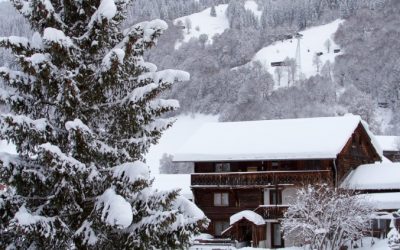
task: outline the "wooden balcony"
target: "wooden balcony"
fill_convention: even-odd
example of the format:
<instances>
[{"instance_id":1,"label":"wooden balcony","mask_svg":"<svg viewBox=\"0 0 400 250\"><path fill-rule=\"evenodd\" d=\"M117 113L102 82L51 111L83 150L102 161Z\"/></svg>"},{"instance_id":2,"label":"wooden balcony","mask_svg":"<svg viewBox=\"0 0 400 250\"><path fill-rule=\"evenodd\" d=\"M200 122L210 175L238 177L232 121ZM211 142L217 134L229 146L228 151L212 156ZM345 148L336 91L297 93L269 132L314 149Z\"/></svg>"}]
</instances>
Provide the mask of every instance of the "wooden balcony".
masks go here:
<instances>
[{"instance_id":1,"label":"wooden balcony","mask_svg":"<svg viewBox=\"0 0 400 250\"><path fill-rule=\"evenodd\" d=\"M213 173L197 173L191 175L191 184L192 188L216 188L220 187L253 188L256 186L263 187L279 185L301 185L309 183L328 182L328 183L332 181L332 175L330 170L306 170L304 171L269 171L247 172L235 172Z\"/></svg>"},{"instance_id":2,"label":"wooden balcony","mask_svg":"<svg viewBox=\"0 0 400 250\"><path fill-rule=\"evenodd\" d=\"M288 205L261 205L253 211L261 215L265 220L272 219L276 220L282 218L283 218L284 213L287 211L288 207Z\"/></svg>"}]
</instances>

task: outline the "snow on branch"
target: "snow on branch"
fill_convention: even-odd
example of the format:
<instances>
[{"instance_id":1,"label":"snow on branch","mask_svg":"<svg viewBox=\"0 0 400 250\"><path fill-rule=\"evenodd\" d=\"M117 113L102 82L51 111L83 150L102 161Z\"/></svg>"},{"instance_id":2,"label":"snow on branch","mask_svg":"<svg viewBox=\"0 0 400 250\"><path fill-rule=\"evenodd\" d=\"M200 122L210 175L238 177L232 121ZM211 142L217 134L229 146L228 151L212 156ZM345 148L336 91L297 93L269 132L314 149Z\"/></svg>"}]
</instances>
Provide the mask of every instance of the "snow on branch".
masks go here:
<instances>
[{"instance_id":1,"label":"snow on branch","mask_svg":"<svg viewBox=\"0 0 400 250\"><path fill-rule=\"evenodd\" d=\"M10 69L6 67L0 67L0 76L4 79L10 83L10 85L16 85L20 84L24 85L28 85L35 81L36 80L35 77L29 75L21 71L15 71Z\"/></svg>"},{"instance_id":2,"label":"snow on branch","mask_svg":"<svg viewBox=\"0 0 400 250\"><path fill-rule=\"evenodd\" d=\"M172 125L176 120L175 118L163 119L159 118L161 119L157 119L149 124L145 126L145 131L148 131L146 132L151 133L155 131L162 131L166 129Z\"/></svg>"},{"instance_id":3,"label":"snow on branch","mask_svg":"<svg viewBox=\"0 0 400 250\"><path fill-rule=\"evenodd\" d=\"M133 218L133 212L130 203L126 201L123 197L117 194L113 188L108 188L102 195L97 198L96 205L96 209L101 211L101 220L109 225L114 226L121 228L126 228L131 225Z\"/></svg>"},{"instance_id":4,"label":"snow on branch","mask_svg":"<svg viewBox=\"0 0 400 250\"><path fill-rule=\"evenodd\" d=\"M156 43L156 39L162 34L162 32L168 28L168 26L163 20L156 20L138 23L123 31L123 35L125 36L119 44L114 48L119 48L123 50L129 56L135 56L139 57L143 55L144 50L152 46Z\"/></svg>"},{"instance_id":5,"label":"snow on branch","mask_svg":"<svg viewBox=\"0 0 400 250\"><path fill-rule=\"evenodd\" d=\"M188 81L190 78L190 74L184 71L167 69L169 70L165 70L156 72L148 72L143 74L138 77L139 82L145 83L146 82L151 82L146 85L136 88L123 99L121 101L122 104L129 103L137 103L155 95L161 90L170 86L176 81ZM163 101L161 101L157 104L162 104ZM164 104L168 104L165 101ZM174 104L176 107L176 102ZM170 101L169 104L172 104Z\"/></svg>"},{"instance_id":6,"label":"snow on branch","mask_svg":"<svg viewBox=\"0 0 400 250\"><path fill-rule=\"evenodd\" d=\"M98 238L92 228L92 222L87 222L89 221L85 220L80 228L76 231L75 235L83 235L83 241L90 246L92 246L96 244L98 240Z\"/></svg>"},{"instance_id":7,"label":"snow on branch","mask_svg":"<svg viewBox=\"0 0 400 250\"><path fill-rule=\"evenodd\" d=\"M159 86L158 84L152 83L151 84L145 85L146 86L136 88L123 99L122 98L121 103L136 103L143 100L148 96L152 94L155 90L158 90Z\"/></svg>"},{"instance_id":8,"label":"snow on branch","mask_svg":"<svg viewBox=\"0 0 400 250\"><path fill-rule=\"evenodd\" d=\"M52 163L58 165L56 170L60 172L64 172L68 171L70 173L77 171L80 172L84 172L86 169L85 165L74 158L63 153L60 148L56 146L49 143L46 143L39 146L43 153L48 153L45 155L50 156ZM73 167L73 169L70 168Z\"/></svg>"},{"instance_id":9,"label":"snow on branch","mask_svg":"<svg viewBox=\"0 0 400 250\"><path fill-rule=\"evenodd\" d=\"M194 203L190 201L186 198L182 196L178 196L174 201L172 207L173 208L181 212L178 217L177 215L176 221L172 226L176 228L183 227L184 225L190 223L188 224L196 223L201 220L204 220L206 217L203 211L197 207Z\"/></svg>"},{"instance_id":10,"label":"snow on branch","mask_svg":"<svg viewBox=\"0 0 400 250\"><path fill-rule=\"evenodd\" d=\"M56 44L63 48L69 48L74 47L73 41L68 37L65 35L63 31L53 28L46 28L44 31L43 36L43 40L44 44L48 45L52 46L50 45Z\"/></svg>"},{"instance_id":11,"label":"snow on branch","mask_svg":"<svg viewBox=\"0 0 400 250\"><path fill-rule=\"evenodd\" d=\"M9 37L0 37L0 47L3 47L11 49L13 52L20 53L25 53L29 52L33 53L34 50L32 48L30 44L29 39L25 37L11 36Z\"/></svg>"},{"instance_id":12,"label":"snow on branch","mask_svg":"<svg viewBox=\"0 0 400 250\"><path fill-rule=\"evenodd\" d=\"M41 119L33 120L26 116L20 115L16 115L7 114L3 115L0 115L0 127L3 131L4 132L12 128L9 127L12 127L17 126L31 130L34 130L38 132L43 132L47 130L47 129L51 127L48 122L47 119L43 118Z\"/></svg>"},{"instance_id":13,"label":"snow on branch","mask_svg":"<svg viewBox=\"0 0 400 250\"><path fill-rule=\"evenodd\" d=\"M50 58L49 54L37 53L35 53L29 57L25 57L24 60L26 62L31 66L37 70L38 70L40 65L45 64L50 62Z\"/></svg>"},{"instance_id":14,"label":"snow on branch","mask_svg":"<svg viewBox=\"0 0 400 250\"><path fill-rule=\"evenodd\" d=\"M144 81L150 79L154 82L157 83L168 83L172 84L174 82L190 81L190 75L189 73L184 71L178 70L166 69L168 70L164 70L156 72L148 72L141 75L138 79L140 81Z\"/></svg>"},{"instance_id":15,"label":"snow on branch","mask_svg":"<svg viewBox=\"0 0 400 250\"><path fill-rule=\"evenodd\" d=\"M80 119L77 118L72 121L69 121L65 123L65 126L66 130L70 131L73 130L78 130L86 132L90 134L92 134L92 132L88 126L83 123Z\"/></svg>"},{"instance_id":16,"label":"snow on branch","mask_svg":"<svg viewBox=\"0 0 400 250\"><path fill-rule=\"evenodd\" d=\"M50 0L12 0L13 4L20 13L25 17L30 20L30 21L36 28L41 29L44 27L55 26L62 27L66 26L59 16Z\"/></svg>"},{"instance_id":17,"label":"snow on branch","mask_svg":"<svg viewBox=\"0 0 400 250\"><path fill-rule=\"evenodd\" d=\"M118 48L114 48L116 49L112 49L109 53L105 54L107 55L103 58L102 63L102 68L103 72L109 71L115 64L120 65L122 65L124 61L125 54L124 50Z\"/></svg>"},{"instance_id":18,"label":"snow on branch","mask_svg":"<svg viewBox=\"0 0 400 250\"><path fill-rule=\"evenodd\" d=\"M90 21L89 24L89 29L90 29L97 23L102 23L103 21L104 20L109 22L116 16L117 12L117 7L114 0L101 0L100 4L98 8L92 16Z\"/></svg>"},{"instance_id":19,"label":"snow on branch","mask_svg":"<svg viewBox=\"0 0 400 250\"><path fill-rule=\"evenodd\" d=\"M149 102L148 107L151 111L168 110L176 110L180 108L180 105L178 100L172 99L164 100L166 99L156 99Z\"/></svg>"},{"instance_id":20,"label":"snow on branch","mask_svg":"<svg viewBox=\"0 0 400 250\"><path fill-rule=\"evenodd\" d=\"M10 154L2 152L0 152L0 169L4 170L5 169L10 167L11 165L19 162L19 159L17 155Z\"/></svg>"},{"instance_id":21,"label":"snow on branch","mask_svg":"<svg viewBox=\"0 0 400 250\"><path fill-rule=\"evenodd\" d=\"M133 183L139 180L147 180L150 178L150 174L148 166L144 163L140 161L134 161L136 162L131 162L122 164L115 167L114 166L113 173L113 177L127 182L129 183Z\"/></svg>"},{"instance_id":22,"label":"snow on branch","mask_svg":"<svg viewBox=\"0 0 400 250\"><path fill-rule=\"evenodd\" d=\"M15 215L13 219L13 223L17 229L22 229L24 233L32 231L40 232L42 237L48 238L53 237L58 234L60 234L61 230L66 231L69 229L59 218L55 217L46 217L38 215L33 214L28 211L25 206L21 206L18 211Z\"/></svg>"},{"instance_id":23,"label":"snow on branch","mask_svg":"<svg viewBox=\"0 0 400 250\"><path fill-rule=\"evenodd\" d=\"M164 31L169 28L166 22L159 19L155 20L142 22L136 24L129 28L124 30L123 34L126 36L137 35L141 35L144 40L144 41L149 42L153 40L154 38L155 33L159 32Z\"/></svg>"}]
</instances>

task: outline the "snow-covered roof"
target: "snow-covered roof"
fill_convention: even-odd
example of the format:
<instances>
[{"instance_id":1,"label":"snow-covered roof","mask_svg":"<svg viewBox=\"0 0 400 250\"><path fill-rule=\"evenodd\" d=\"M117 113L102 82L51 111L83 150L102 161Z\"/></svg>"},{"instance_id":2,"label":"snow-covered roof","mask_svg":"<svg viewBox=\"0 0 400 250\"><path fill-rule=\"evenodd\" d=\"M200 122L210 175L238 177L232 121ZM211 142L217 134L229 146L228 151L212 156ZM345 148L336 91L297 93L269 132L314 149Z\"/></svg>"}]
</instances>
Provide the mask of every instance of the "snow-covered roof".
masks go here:
<instances>
[{"instance_id":1,"label":"snow-covered roof","mask_svg":"<svg viewBox=\"0 0 400 250\"><path fill-rule=\"evenodd\" d=\"M400 189L400 163L383 162L385 163L380 163L361 165L351 172L341 185L343 188L359 190L375 190Z\"/></svg>"},{"instance_id":2,"label":"snow-covered roof","mask_svg":"<svg viewBox=\"0 0 400 250\"><path fill-rule=\"evenodd\" d=\"M230 217L230 225L232 225L244 218L245 219L255 224L256 225L264 225L265 223L265 221L262 216L250 210L244 210L235 214Z\"/></svg>"},{"instance_id":3,"label":"snow-covered roof","mask_svg":"<svg viewBox=\"0 0 400 250\"><path fill-rule=\"evenodd\" d=\"M368 202L372 204L376 209L381 210L391 210L396 209L394 210L400 209L400 192L394 192L390 193L375 193L365 194L359 195Z\"/></svg>"},{"instance_id":4,"label":"snow-covered roof","mask_svg":"<svg viewBox=\"0 0 400 250\"><path fill-rule=\"evenodd\" d=\"M361 123L370 135L373 144L378 154L382 154L372 135L368 130L368 126L363 122L359 116L349 115L339 117L308 118L296 119L270 120L257 121L210 123L203 125L174 155L174 161L178 162L213 161L269 160L290 159L335 159L341 151L355 130L357 126Z\"/></svg>"},{"instance_id":5,"label":"snow-covered roof","mask_svg":"<svg viewBox=\"0 0 400 250\"><path fill-rule=\"evenodd\" d=\"M400 136L375 136L376 139L383 151L400 151Z\"/></svg>"}]
</instances>

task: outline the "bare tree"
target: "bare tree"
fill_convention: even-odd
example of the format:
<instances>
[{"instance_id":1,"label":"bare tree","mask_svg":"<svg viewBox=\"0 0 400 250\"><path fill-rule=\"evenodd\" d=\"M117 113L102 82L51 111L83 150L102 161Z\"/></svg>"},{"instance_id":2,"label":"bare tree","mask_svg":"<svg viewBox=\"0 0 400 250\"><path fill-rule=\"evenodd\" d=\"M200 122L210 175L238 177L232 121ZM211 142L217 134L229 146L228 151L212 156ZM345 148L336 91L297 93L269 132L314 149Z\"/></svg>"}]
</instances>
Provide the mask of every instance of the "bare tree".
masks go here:
<instances>
[{"instance_id":1,"label":"bare tree","mask_svg":"<svg viewBox=\"0 0 400 250\"><path fill-rule=\"evenodd\" d=\"M279 87L280 85L283 73L282 67L278 67L280 66L276 67L274 71L278 85Z\"/></svg>"},{"instance_id":2,"label":"bare tree","mask_svg":"<svg viewBox=\"0 0 400 250\"><path fill-rule=\"evenodd\" d=\"M161 174L189 174L194 172L194 164L190 162L179 163L173 162L173 156L169 154L166 153L165 152L160 160L160 163L159 170Z\"/></svg>"},{"instance_id":3,"label":"bare tree","mask_svg":"<svg viewBox=\"0 0 400 250\"><path fill-rule=\"evenodd\" d=\"M393 213L393 221L391 224L391 229L389 233L388 234L388 244L391 249L399 249L400 247L400 226L398 221L400 221L400 210L397 212Z\"/></svg>"},{"instance_id":4,"label":"bare tree","mask_svg":"<svg viewBox=\"0 0 400 250\"><path fill-rule=\"evenodd\" d=\"M294 82L295 84L297 70L296 63L295 59L291 58L286 58L284 62L286 67L288 78L288 85L289 87L291 82L293 86Z\"/></svg>"},{"instance_id":5,"label":"bare tree","mask_svg":"<svg viewBox=\"0 0 400 250\"><path fill-rule=\"evenodd\" d=\"M327 53L330 53L330 49L332 44L331 45L331 40L329 39L327 39L324 44L325 48L327 49Z\"/></svg>"},{"instance_id":6,"label":"bare tree","mask_svg":"<svg viewBox=\"0 0 400 250\"><path fill-rule=\"evenodd\" d=\"M187 34L191 34L190 33L192 27L192 23L190 19L189 18L185 18L185 26L187 27L185 27L187 30Z\"/></svg>"},{"instance_id":7,"label":"bare tree","mask_svg":"<svg viewBox=\"0 0 400 250\"><path fill-rule=\"evenodd\" d=\"M216 17L217 16L215 7L213 4L210 11L210 16L212 17Z\"/></svg>"},{"instance_id":8,"label":"bare tree","mask_svg":"<svg viewBox=\"0 0 400 250\"><path fill-rule=\"evenodd\" d=\"M316 67L317 73L320 73L320 69L322 65L322 62L319 56L317 55L319 54L315 54L313 58L313 65Z\"/></svg>"},{"instance_id":9,"label":"bare tree","mask_svg":"<svg viewBox=\"0 0 400 250\"><path fill-rule=\"evenodd\" d=\"M339 191L325 184L314 186L309 185L298 190L296 198L285 213L282 225L285 239L294 239L294 245L301 245L310 244L310 249L326 250L327 249L338 249L349 241L363 237L362 230L369 227L370 217L373 212L371 205L360 197L346 191Z\"/></svg>"}]
</instances>

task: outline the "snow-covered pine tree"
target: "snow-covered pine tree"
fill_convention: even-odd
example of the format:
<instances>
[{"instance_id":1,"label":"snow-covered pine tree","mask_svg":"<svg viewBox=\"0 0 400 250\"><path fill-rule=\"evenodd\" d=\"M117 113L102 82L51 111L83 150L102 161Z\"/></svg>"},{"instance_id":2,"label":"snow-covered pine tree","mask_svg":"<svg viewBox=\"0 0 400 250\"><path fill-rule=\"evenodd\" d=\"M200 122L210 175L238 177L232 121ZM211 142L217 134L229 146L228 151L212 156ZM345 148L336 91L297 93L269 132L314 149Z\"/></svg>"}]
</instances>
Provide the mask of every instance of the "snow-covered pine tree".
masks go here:
<instances>
[{"instance_id":1,"label":"snow-covered pine tree","mask_svg":"<svg viewBox=\"0 0 400 250\"><path fill-rule=\"evenodd\" d=\"M186 248L190 236L209 223L203 213L193 204L178 195L178 191L162 192L152 190L148 167L143 162L143 155L151 145L157 142L162 132L172 124L173 120L159 118L164 113L178 108L178 101L158 99L158 95L176 81L189 79L188 73L175 70L157 71L156 66L143 60L143 53L155 44L156 40L167 27L165 22L158 20L136 24L125 30L120 29L129 0L97 0L75 1L35 0L12 0L13 5L30 23L36 33L30 39L22 37L0 37L0 46L10 49L15 54L19 67L18 71L1 66L0 74L7 84L0 91L0 100L8 105L11 113L0 115L0 138L9 140L17 146L18 156L0 154L0 182L7 185L7 191L0 194L0 249L8 247L17 249L74 248L117 249Z\"/></svg>"}]
</instances>

